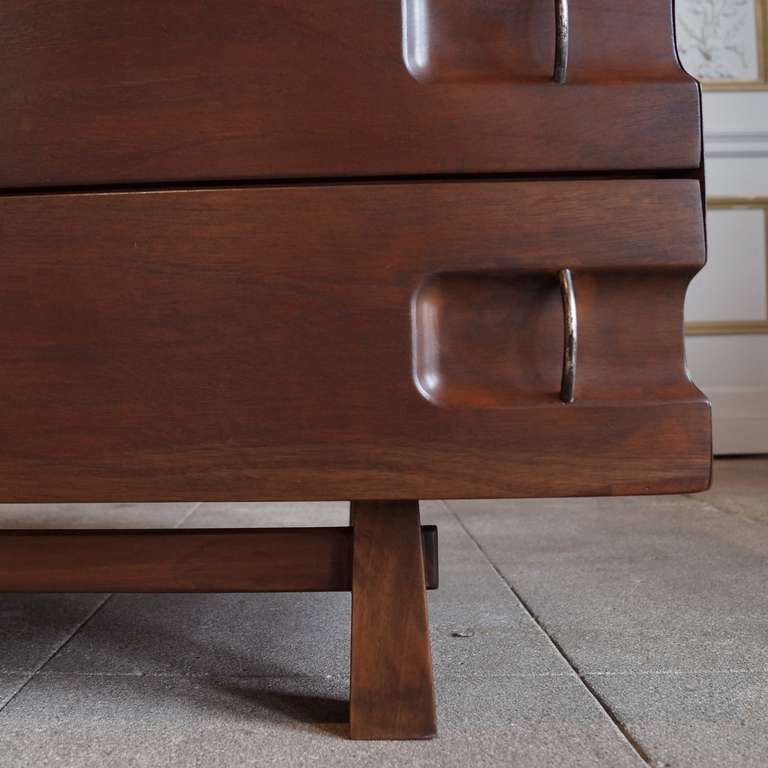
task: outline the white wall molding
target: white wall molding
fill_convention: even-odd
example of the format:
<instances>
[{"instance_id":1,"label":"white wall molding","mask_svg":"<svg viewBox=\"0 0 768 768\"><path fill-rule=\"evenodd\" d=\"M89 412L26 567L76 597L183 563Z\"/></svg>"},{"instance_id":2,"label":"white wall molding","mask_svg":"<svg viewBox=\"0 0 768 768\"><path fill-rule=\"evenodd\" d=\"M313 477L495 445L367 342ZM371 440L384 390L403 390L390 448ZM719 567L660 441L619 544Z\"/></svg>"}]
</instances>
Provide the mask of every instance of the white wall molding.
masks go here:
<instances>
[{"instance_id":1,"label":"white wall molding","mask_svg":"<svg viewBox=\"0 0 768 768\"><path fill-rule=\"evenodd\" d=\"M768 130L763 131L710 131L704 133L705 158L763 158L768 157Z\"/></svg>"}]
</instances>

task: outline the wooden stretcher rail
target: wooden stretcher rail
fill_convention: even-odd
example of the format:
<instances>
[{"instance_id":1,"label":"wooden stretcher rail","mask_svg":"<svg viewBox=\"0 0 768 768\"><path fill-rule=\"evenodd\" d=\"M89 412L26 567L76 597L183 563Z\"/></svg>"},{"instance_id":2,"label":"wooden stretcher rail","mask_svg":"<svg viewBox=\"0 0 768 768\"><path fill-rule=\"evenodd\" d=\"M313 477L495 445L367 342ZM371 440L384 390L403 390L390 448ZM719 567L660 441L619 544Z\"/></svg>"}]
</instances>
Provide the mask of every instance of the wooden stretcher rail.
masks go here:
<instances>
[{"instance_id":1,"label":"wooden stretcher rail","mask_svg":"<svg viewBox=\"0 0 768 768\"><path fill-rule=\"evenodd\" d=\"M0 592L238 592L351 591L352 584L353 531L352 527L306 527L300 528L149 530L0 530ZM436 589L438 585L437 530L435 526L422 526L422 539L427 589Z\"/></svg>"}]
</instances>

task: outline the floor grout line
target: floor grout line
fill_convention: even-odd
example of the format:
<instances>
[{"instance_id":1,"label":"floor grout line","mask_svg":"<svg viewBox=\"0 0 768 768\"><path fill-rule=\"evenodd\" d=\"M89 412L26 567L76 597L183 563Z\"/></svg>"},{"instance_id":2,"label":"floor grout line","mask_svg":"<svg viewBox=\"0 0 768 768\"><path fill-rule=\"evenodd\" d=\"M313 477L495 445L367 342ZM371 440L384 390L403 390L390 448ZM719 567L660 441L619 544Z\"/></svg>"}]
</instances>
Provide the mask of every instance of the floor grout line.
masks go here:
<instances>
[{"instance_id":1,"label":"floor grout line","mask_svg":"<svg viewBox=\"0 0 768 768\"><path fill-rule=\"evenodd\" d=\"M192 504L191 508L184 515L173 527L175 529L181 528L182 525L199 509L203 502L197 502Z\"/></svg>"},{"instance_id":2,"label":"floor grout line","mask_svg":"<svg viewBox=\"0 0 768 768\"><path fill-rule=\"evenodd\" d=\"M42 670L34 673L0 673L1 674L27 674L39 677L86 677L123 678L127 677L150 678L260 680L316 679L345 681L349 679L349 674L307 674L250 674L202 672L120 671L48 670ZM468 673L461 674L448 672L441 674L441 678L471 679L492 677L497 678L574 678L573 673L515 673L511 672L501 673Z\"/></svg>"},{"instance_id":3,"label":"floor grout line","mask_svg":"<svg viewBox=\"0 0 768 768\"><path fill-rule=\"evenodd\" d=\"M227 673L139 670L130 671L82 670L46 670L39 667L34 671L19 669L0 669L0 676L13 676L110 677L161 677L202 679L224 677L230 679L330 678L347 679L349 675L341 674L311 674L307 673L285 674L267 674ZM598 677L620 676L625 677L680 677L695 676L768 675L768 669L738 669L698 670L624 670L614 671L600 670L579 672L574 675L574 671L566 672L493 672L494 678L505 678ZM456 674L444 671L441 676L466 678L485 677L489 674L481 672Z\"/></svg>"},{"instance_id":4,"label":"floor grout line","mask_svg":"<svg viewBox=\"0 0 768 768\"><path fill-rule=\"evenodd\" d=\"M570 668L573 674L581 683L593 699L608 718L618 733L622 737L635 753L639 759L649 766L655 765L650 757L639 743L628 730L580 671L577 666L564 649L548 632L539 618L528 604L490 558L484 549L471 533L459 516L445 501L441 501L446 510L452 515L480 553L486 560L499 578L506 586L546 639L551 646Z\"/></svg>"},{"instance_id":5,"label":"floor grout line","mask_svg":"<svg viewBox=\"0 0 768 768\"><path fill-rule=\"evenodd\" d=\"M8 705L30 682L33 678L35 673L33 672L31 673L22 673L26 675L26 679L22 682L18 689L12 693L10 695L5 701L0 701L0 717L2 717L2 712Z\"/></svg>"}]
</instances>

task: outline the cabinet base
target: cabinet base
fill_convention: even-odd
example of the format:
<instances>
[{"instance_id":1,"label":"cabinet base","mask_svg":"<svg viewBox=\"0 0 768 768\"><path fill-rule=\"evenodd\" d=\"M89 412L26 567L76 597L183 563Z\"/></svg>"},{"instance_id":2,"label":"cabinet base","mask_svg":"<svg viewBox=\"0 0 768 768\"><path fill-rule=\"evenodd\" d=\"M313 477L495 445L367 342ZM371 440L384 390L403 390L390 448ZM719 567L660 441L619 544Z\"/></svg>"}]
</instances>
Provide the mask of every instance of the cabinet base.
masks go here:
<instances>
[{"instance_id":1,"label":"cabinet base","mask_svg":"<svg viewBox=\"0 0 768 768\"><path fill-rule=\"evenodd\" d=\"M420 525L418 501L352 502L352 527L154 530L0 530L0 592L228 592L351 591L353 600L350 732L353 739L421 739L436 735L436 721L425 590L438 587L437 527Z\"/></svg>"}]
</instances>

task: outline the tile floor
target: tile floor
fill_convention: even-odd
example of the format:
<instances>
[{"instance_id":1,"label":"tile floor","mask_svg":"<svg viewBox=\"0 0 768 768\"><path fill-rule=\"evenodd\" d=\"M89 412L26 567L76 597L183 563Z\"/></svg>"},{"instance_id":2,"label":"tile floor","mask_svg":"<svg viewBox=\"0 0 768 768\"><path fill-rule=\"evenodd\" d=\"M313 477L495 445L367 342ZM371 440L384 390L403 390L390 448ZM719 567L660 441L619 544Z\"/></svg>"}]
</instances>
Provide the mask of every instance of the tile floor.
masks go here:
<instances>
[{"instance_id":1,"label":"tile floor","mask_svg":"<svg viewBox=\"0 0 768 768\"><path fill-rule=\"evenodd\" d=\"M440 722L440 738L424 743L354 743L346 740L349 595L0 595L0 767L7 768L146 766L399 766L543 766L768 767L768 458L718 460L713 490L696 497L423 503L423 521L439 524L441 589L429 595ZM205 504L145 505L92 505L0 506L0 527L101 527L346 524L346 505Z\"/></svg>"}]
</instances>

